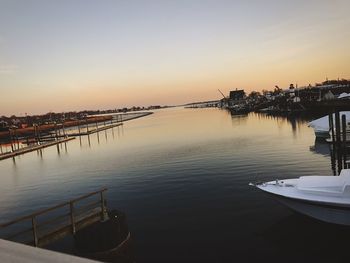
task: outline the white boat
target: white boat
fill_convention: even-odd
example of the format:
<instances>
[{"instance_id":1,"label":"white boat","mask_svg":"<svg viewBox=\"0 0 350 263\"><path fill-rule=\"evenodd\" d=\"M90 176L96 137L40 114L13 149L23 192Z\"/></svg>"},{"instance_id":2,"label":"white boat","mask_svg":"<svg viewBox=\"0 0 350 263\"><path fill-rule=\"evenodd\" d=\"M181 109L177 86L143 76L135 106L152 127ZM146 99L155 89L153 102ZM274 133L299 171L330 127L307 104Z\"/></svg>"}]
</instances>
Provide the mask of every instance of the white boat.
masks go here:
<instances>
[{"instance_id":1,"label":"white boat","mask_svg":"<svg viewBox=\"0 0 350 263\"><path fill-rule=\"evenodd\" d=\"M276 180L264 183L254 184L250 184L267 193L272 195L280 202L295 211L300 213L325 222L350 226L350 169L343 169L339 176L305 176L295 179Z\"/></svg>"},{"instance_id":2,"label":"white boat","mask_svg":"<svg viewBox=\"0 0 350 263\"><path fill-rule=\"evenodd\" d=\"M350 99L350 93L346 93L345 92L341 93L338 97L338 99Z\"/></svg>"},{"instance_id":3,"label":"white boat","mask_svg":"<svg viewBox=\"0 0 350 263\"><path fill-rule=\"evenodd\" d=\"M326 138L329 137L329 133L330 129L329 124L329 119L328 115L327 115L317 119L310 122L309 122L308 126L313 128L315 133L315 136L318 137ZM345 115L346 117L347 122L349 122L350 120L350 111L344 111L340 112L340 119L342 115ZM335 114L333 114L333 124L335 127Z\"/></svg>"}]
</instances>

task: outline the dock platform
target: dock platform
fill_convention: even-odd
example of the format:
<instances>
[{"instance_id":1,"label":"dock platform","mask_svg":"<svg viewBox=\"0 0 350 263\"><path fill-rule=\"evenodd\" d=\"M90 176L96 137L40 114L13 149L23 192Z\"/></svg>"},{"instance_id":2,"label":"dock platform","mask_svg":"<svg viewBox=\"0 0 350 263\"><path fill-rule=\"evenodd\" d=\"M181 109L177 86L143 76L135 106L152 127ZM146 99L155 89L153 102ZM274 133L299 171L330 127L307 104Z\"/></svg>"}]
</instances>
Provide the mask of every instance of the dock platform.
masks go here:
<instances>
[{"instance_id":1,"label":"dock platform","mask_svg":"<svg viewBox=\"0 0 350 263\"><path fill-rule=\"evenodd\" d=\"M84 132L76 133L67 134L67 136L81 136L88 135L102 131L112 128L117 127L123 125L123 123L114 123L116 124L112 124L97 128Z\"/></svg>"},{"instance_id":2,"label":"dock platform","mask_svg":"<svg viewBox=\"0 0 350 263\"><path fill-rule=\"evenodd\" d=\"M57 145L75 139L75 137L71 137L69 138L59 139L59 140L48 142L38 145L25 147L21 149L11 152L3 154L0 155L0 160L2 160L15 157L16 156L30 152L38 150L55 145Z\"/></svg>"}]
</instances>

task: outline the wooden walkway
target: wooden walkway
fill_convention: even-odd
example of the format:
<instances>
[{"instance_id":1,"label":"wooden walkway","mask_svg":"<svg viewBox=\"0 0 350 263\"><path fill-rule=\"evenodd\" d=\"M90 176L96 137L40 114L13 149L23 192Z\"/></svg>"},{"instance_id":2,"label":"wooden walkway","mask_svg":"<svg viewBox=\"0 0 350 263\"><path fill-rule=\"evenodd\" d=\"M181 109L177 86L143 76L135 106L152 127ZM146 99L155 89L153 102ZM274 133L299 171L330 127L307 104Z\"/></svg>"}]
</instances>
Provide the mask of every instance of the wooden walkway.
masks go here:
<instances>
[{"instance_id":1,"label":"wooden walkway","mask_svg":"<svg viewBox=\"0 0 350 263\"><path fill-rule=\"evenodd\" d=\"M80 136L89 135L95 133L112 128L122 125L124 124L122 123L115 123L117 124L112 124L101 127L86 131L87 132L73 133L68 133L65 135L70 136Z\"/></svg>"},{"instance_id":2,"label":"wooden walkway","mask_svg":"<svg viewBox=\"0 0 350 263\"><path fill-rule=\"evenodd\" d=\"M0 224L0 232L1 234L5 233L4 239L18 242L37 247L43 247L51 243L68 235L73 235L78 231L96 222L107 219L107 210L105 205L104 192L108 189L104 188L103 189L96 191L46 209L13 220L5 223ZM13 232L8 230L13 228L18 229ZM30 227L27 226L29 222Z\"/></svg>"},{"instance_id":3,"label":"wooden walkway","mask_svg":"<svg viewBox=\"0 0 350 263\"><path fill-rule=\"evenodd\" d=\"M38 150L55 145L67 142L68 141L75 139L75 137L69 137L71 138L66 138L55 141L46 142L39 145L30 146L22 148L23 149L15 150L15 151L3 154L0 154L0 160L2 160L15 157L15 156Z\"/></svg>"}]
</instances>

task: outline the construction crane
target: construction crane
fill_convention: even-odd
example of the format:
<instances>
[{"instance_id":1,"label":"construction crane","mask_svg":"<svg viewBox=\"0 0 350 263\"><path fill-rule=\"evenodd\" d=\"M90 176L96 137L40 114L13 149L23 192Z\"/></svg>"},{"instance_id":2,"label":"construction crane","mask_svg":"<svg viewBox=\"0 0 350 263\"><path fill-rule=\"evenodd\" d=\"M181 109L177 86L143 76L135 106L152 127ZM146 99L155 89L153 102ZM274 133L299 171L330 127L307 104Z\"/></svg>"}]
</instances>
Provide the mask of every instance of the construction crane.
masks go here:
<instances>
[{"instance_id":1,"label":"construction crane","mask_svg":"<svg viewBox=\"0 0 350 263\"><path fill-rule=\"evenodd\" d=\"M220 90L219 88L218 90L224 98L224 99L228 99L227 98Z\"/></svg>"}]
</instances>

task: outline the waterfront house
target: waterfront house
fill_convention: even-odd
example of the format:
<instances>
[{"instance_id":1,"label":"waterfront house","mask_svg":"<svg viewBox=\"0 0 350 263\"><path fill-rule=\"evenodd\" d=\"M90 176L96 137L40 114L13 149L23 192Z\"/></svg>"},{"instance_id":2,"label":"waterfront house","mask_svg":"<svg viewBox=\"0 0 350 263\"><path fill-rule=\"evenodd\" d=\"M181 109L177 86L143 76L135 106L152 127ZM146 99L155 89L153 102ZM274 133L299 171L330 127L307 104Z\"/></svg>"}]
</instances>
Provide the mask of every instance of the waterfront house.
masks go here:
<instances>
[{"instance_id":1,"label":"waterfront house","mask_svg":"<svg viewBox=\"0 0 350 263\"><path fill-rule=\"evenodd\" d=\"M244 90L237 90L237 89L233 91L230 91L230 95L229 97L231 101L239 101L245 99L246 96Z\"/></svg>"},{"instance_id":2,"label":"waterfront house","mask_svg":"<svg viewBox=\"0 0 350 263\"><path fill-rule=\"evenodd\" d=\"M245 104L246 95L244 91L245 90L239 90L237 89L233 91L230 91L228 104L229 106L240 105Z\"/></svg>"}]
</instances>

